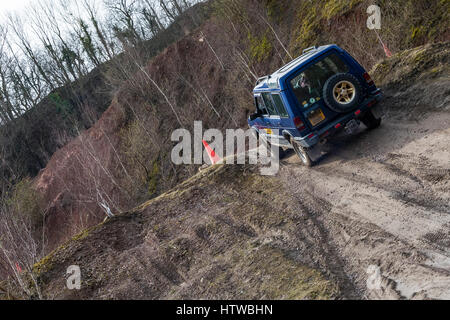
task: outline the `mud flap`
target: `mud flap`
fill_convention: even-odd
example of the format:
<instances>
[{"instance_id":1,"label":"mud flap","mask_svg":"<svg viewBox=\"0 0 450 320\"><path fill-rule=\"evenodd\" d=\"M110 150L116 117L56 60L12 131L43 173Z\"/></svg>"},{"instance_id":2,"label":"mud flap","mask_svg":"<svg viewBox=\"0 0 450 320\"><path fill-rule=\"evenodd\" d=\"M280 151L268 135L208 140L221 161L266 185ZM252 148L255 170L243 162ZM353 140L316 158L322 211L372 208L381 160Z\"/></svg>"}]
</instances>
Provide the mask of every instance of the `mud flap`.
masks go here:
<instances>
[{"instance_id":1,"label":"mud flap","mask_svg":"<svg viewBox=\"0 0 450 320\"><path fill-rule=\"evenodd\" d=\"M370 109L375 118L377 119L381 118L384 113L383 110L382 105L379 103L377 103L374 107Z\"/></svg>"},{"instance_id":2,"label":"mud flap","mask_svg":"<svg viewBox=\"0 0 450 320\"><path fill-rule=\"evenodd\" d=\"M312 161L314 162L318 160L322 157L325 152L323 152L324 150L323 145L319 143L312 147L307 149L307 152Z\"/></svg>"}]
</instances>

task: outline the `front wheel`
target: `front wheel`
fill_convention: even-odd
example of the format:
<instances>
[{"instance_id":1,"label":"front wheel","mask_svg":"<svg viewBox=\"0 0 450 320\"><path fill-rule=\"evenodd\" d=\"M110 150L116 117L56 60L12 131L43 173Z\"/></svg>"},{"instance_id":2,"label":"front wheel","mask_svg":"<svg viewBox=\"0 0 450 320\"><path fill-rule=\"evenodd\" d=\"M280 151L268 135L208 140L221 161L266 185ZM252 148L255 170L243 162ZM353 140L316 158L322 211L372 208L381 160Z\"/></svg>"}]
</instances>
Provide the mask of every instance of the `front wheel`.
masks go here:
<instances>
[{"instance_id":1,"label":"front wheel","mask_svg":"<svg viewBox=\"0 0 450 320\"><path fill-rule=\"evenodd\" d=\"M381 118L376 118L370 109L369 111L367 111L361 119L360 119L366 127L370 130L374 129L380 126L381 122Z\"/></svg>"},{"instance_id":2,"label":"front wheel","mask_svg":"<svg viewBox=\"0 0 450 320\"><path fill-rule=\"evenodd\" d=\"M295 152L300 159L303 165L308 166L306 167L311 167L314 163L308 154L307 150L296 141L293 139L291 139L291 144Z\"/></svg>"}]
</instances>

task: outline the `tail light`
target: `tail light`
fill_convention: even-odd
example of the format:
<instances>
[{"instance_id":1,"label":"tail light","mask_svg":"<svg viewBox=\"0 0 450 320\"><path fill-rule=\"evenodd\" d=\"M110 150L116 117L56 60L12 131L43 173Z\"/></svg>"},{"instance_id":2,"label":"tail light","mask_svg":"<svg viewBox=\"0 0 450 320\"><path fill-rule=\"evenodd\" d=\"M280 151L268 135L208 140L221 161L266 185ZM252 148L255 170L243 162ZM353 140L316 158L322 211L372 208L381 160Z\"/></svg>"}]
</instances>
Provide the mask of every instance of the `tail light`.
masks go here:
<instances>
[{"instance_id":1,"label":"tail light","mask_svg":"<svg viewBox=\"0 0 450 320\"><path fill-rule=\"evenodd\" d=\"M305 129L305 126L303 122L300 117L296 117L292 120L294 120L294 124L296 128L300 131Z\"/></svg>"},{"instance_id":2,"label":"tail light","mask_svg":"<svg viewBox=\"0 0 450 320\"><path fill-rule=\"evenodd\" d=\"M369 86L370 86L374 85L374 81L373 81L370 76L367 72L363 74L363 76Z\"/></svg>"}]
</instances>

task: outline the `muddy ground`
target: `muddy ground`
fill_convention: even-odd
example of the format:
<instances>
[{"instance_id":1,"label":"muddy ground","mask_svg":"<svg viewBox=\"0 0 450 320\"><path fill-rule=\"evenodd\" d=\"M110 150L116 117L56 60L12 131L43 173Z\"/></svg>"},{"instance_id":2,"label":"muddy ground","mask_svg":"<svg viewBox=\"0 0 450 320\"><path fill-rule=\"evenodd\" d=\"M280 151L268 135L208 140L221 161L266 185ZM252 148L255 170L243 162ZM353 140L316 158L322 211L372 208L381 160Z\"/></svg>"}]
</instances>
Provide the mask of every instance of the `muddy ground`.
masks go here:
<instances>
[{"instance_id":1,"label":"muddy ground","mask_svg":"<svg viewBox=\"0 0 450 320\"><path fill-rule=\"evenodd\" d=\"M448 44L410 50L375 67L372 72L377 82L384 85L385 98L381 105L384 115L381 127L370 132L362 126L357 134L336 136L325 146L327 154L318 165L310 169L301 167L296 156L289 153L282 161L280 176L300 208L306 209L320 238L316 243L319 253L313 256L321 267L330 270L340 270L335 276L348 280L350 290L365 298L450 298L450 91L450 78L448 70ZM373 286L373 282L378 270L383 281L380 286Z\"/></svg>"},{"instance_id":2,"label":"muddy ground","mask_svg":"<svg viewBox=\"0 0 450 320\"><path fill-rule=\"evenodd\" d=\"M431 114L420 122L415 121L385 118L380 128L370 132L363 130L352 136L339 137L330 142L328 156L317 166L311 169L301 168L295 155L289 155L283 160L280 175L300 208L307 212L313 225L307 229L315 229L316 252L310 260L334 273L338 270L337 278L348 279L349 290L367 298L450 298L450 145L450 114L446 112ZM384 280L379 290L367 290L367 279L374 274L374 266L379 269Z\"/></svg>"},{"instance_id":3,"label":"muddy ground","mask_svg":"<svg viewBox=\"0 0 450 320\"><path fill-rule=\"evenodd\" d=\"M349 291L365 298L423 298L450 299L450 79L448 68L448 44L407 51L377 66L372 72L377 82L384 85L385 98L381 105L384 115L381 127L370 132L362 126L357 134L336 136L325 146L327 154L318 165L310 169L299 166L299 160L290 152L282 161L280 176L300 208L308 212L319 239L314 237L316 254L312 255L311 261L332 272L338 278L347 280ZM378 270L382 281L375 286L373 281L377 276Z\"/></svg>"},{"instance_id":4,"label":"muddy ground","mask_svg":"<svg viewBox=\"0 0 450 320\"><path fill-rule=\"evenodd\" d=\"M302 167L293 152L287 152L281 160L280 172L274 177L261 176L257 167L221 165L210 167L173 189L129 212L125 213L83 232L53 252L34 267L44 297L48 299L371 299L450 299L450 160L449 43L411 50L378 65L373 72L376 81L383 85L385 98L381 105L384 112L382 126L369 132L361 125L359 132L352 135L341 134L328 141L324 158L313 168ZM79 265L82 273L82 289L70 292L65 285L67 267L74 264Z\"/></svg>"}]
</instances>

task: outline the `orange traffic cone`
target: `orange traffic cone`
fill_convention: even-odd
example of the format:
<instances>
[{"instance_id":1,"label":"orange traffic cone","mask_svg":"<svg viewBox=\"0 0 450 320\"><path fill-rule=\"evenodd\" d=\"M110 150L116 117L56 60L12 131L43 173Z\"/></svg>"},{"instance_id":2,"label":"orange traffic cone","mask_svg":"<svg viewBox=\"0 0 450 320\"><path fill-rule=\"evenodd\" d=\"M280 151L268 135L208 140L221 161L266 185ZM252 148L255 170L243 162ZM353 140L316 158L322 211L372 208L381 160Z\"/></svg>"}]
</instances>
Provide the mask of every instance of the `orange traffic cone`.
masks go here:
<instances>
[{"instance_id":1,"label":"orange traffic cone","mask_svg":"<svg viewBox=\"0 0 450 320\"><path fill-rule=\"evenodd\" d=\"M209 145L205 140L202 140L204 146L206 150L207 151L212 164L215 164L222 160Z\"/></svg>"},{"instance_id":2,"label":"orange traffic cone","mask_svg":"<svg viewBox=\"0 0 450 320\"><path fill-rule=\"evenodd\" d=\"M392 56L392 54L390 50L388 48L386 44L385 44L376 30L374 30L380 42L383 47L385 54L388 58Z\"/></svg>"},{"instance_id":3,"label":"orange traffic cone","mask_svg":"<svg viewBox=\"0 0 450 320\"><path fill-rule=\"evenodd\" d=\"M386 45L383 43L383 47L386 55L387 57L391 57L392 55L392 54Z\"/></svg>"}]
</instances>

